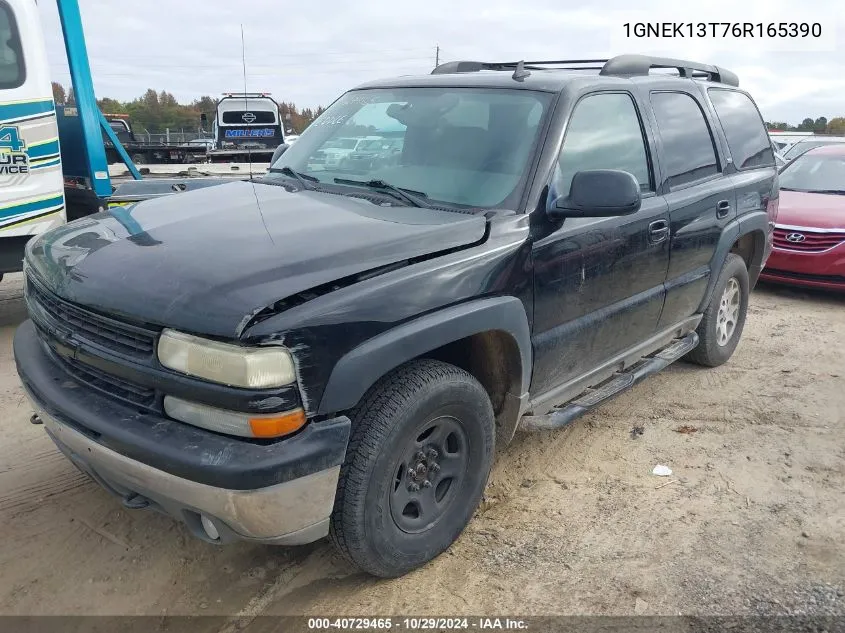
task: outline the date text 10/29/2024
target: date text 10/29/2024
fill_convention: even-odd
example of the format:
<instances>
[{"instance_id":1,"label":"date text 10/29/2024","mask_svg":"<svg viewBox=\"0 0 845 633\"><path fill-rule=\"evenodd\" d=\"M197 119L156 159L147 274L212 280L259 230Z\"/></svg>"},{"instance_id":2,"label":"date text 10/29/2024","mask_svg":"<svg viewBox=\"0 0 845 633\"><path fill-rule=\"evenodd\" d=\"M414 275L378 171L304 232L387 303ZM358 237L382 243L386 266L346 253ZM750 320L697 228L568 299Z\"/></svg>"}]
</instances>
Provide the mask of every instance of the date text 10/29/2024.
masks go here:
<instances>
[{"instance_id":1,"label":"date text 10/29/2024","mask_svg":"<svg viewBox=\"0 0 845 633\"><path fill-rule=\"evenodd\" d=\"M518 630L525 631L529 630L528 624L525 620L514 618L485 617L473 618L458 617L454 618L431 617L401 618L365 618L358 617L354 618L308 618L308 630L348 630L373 631L394 629L401 630L431 630L435 631L450 630Z\"/></svg>"}]
</instances>

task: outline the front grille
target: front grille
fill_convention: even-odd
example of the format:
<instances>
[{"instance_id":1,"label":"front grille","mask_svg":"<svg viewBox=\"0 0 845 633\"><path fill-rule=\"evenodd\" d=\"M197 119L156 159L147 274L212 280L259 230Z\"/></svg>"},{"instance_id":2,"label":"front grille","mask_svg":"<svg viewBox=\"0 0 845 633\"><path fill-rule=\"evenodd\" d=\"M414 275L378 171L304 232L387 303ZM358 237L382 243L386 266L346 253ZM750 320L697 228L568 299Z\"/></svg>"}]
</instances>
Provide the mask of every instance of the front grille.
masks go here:
<instances>
[{"instance_id":1,"label":"front grille","mask_svg":"<svg viewBox=\"0 0 845 633\"><path fill-rule=\"evenodd\" d=\"M154 351L157 331L125 323L93 313L72 304L60 298L41 287L31 278L27 278L27 299L33 302L55 321L68 327L80 341L87 341L106 349L138 357L150 357Z\"/></svg>"},{"instance_id":2,"label":"front grille","mask_svg":"<svg viewBox=\"0 0 845 633\"><path fill-rule=\"evenodd\" d=\"M125 381L113 375L101 371L94 367L80 362L74 359L54 354L59 365L72 377L78 381L100 392L128 403L150 409L155 408L156 400L156 393L154 389L145 387Z\"/></svg>"},{"instance_id":3,"label":"front grille","mask_svg":"<svg viewBox=\"0 0 845 633\"><path fill-rule=\"evenodd\" d=\"M776 248L802 252L822 252L845 242L845 232L824 232L801 229L794 229L775 227L773 241ZM787 239L790 235L794 239ZM803 235L803 239L797 237Z\"/></svg>"}]
</instances>

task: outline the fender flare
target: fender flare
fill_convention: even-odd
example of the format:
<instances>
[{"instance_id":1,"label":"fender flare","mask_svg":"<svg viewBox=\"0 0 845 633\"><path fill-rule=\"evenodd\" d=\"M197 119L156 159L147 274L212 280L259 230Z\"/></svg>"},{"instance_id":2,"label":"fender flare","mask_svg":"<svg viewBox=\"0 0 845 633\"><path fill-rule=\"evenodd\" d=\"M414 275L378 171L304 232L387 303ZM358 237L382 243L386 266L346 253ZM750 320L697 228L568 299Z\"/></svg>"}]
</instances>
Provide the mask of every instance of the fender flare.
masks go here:
<instances>
[{"instance_id":1,"label":"fender flare","mask_svg":"<svg viewBox=\"0 0 845 633\"><path fill-rule=\"evenodd\" d=\"M521 381L522 393L527 392L530 384L532 367L532 350L529 324L523 303L515 297L503 296L476 300L449 307L405 323L364 342L341 357L334 367L324 390L317 413L324 414L351 409L380 377L404 363L434 349L472 335L494 330L502 331L510 335L517 344L521 361Z\"/></svg>"},{"instance_id":2,"label":"fender flare","mask_svg":"<svg viewBox=\"0 0 845 633\"><path fill-rule=\"evenodd\" d=\"M754 233L758 233L764 238L763 248L755 248L753 261L749 267L749 277L750 287L753 288L762 270L766 255L765 250L765 237L769 229L769 215L764 211L756 211L738 217L725 226L715 250L711 265L711 273L703 299L697 312L703 312L708 306L716 282L723 264L734 243L741 237Z\"/></svg>"}]
</instances>

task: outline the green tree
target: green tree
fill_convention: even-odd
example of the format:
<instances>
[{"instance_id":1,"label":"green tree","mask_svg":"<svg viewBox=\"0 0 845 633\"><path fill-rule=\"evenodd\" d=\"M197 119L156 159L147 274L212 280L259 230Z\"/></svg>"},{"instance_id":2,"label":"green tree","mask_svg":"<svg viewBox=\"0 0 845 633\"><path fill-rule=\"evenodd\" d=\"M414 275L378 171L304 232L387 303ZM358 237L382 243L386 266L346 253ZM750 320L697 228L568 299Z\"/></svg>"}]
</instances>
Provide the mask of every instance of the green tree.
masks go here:
<instances>
[{"instance_id":1,"label":"green tree","mask_svg":"<svg viewBox=\"0 0 845 633\"><path fill-rule=\"evenodd\" d=\"M797 126L797 130L802 131L813 131L814 126L816 122L811 118L806 118Z\"/></svg>"},{"instance_id":2,"label":"green tree","mask_svg":"<svg viewBox=\"0 0 845 633\"><path fill-rule=\"evenodd\" d=\"M125 108L120 102L114 99L106 97L97 101L98 106L102 113L116 113L125 114Z\"/></svg>"},{"instance_id":3,"label":"green tree","mask_svg":"<svg viewBox=\"0 0 845 633\"><path fill-rule=\"evenodd\" d=\"M767 129L771 130L788 131L796 129L795 127L785 122L766 122Z\"/></svg>"},{"instance_id":4,"label":"green tree","mask_svg":"<svg viewBox=\"0 0 845 633\"><path fill-rule=\"evenodd\" d=\"M65 104L67 96L64 88L61 84L56 82L51 82L52 89L53 99L55 103L60 105Z\"/></svg>"},{"instance_id":5,"label":"green tree","mask_svg":"<svg viewBox=\"0 0 845 633\"><path fill-rule=\"evenodd\" d=\"M822 116L822 117L817 118L813 126L813 131L817 133L826 133L827 129L828 122L826 117Z\"/></svg>"},{"instance_id":6,"label":"green tree","mask_svg":"<svg viewBox=\"0 0 845 633\"><path fill-rule=\"evenodd\" d=\"M839 135L845 135L845 117L835 117L830 120L827 125L829 133Z\"/></svg>"}]
</instances>

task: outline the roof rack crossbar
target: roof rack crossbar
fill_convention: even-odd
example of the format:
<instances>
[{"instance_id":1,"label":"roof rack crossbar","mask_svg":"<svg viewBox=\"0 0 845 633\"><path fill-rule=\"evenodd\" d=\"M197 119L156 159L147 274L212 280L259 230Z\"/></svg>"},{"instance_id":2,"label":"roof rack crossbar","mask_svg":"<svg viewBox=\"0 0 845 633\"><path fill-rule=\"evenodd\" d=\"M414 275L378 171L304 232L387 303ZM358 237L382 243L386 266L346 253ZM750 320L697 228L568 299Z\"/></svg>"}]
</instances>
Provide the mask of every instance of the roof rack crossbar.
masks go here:
<instances>
[{"instance_id":1,"label":"roof rack crossbar","mask_svg":"<svg viewBox=\"0 0 845 633\"><path fill-rule=\"evenodd\" d=\"M516 61L508 62L484 62L464 60L458 61L446 62L437 66L430 74L448 74L474 72L485 70L510 70L516 68L520 62ZM523 61L523 65L526 70L542 70L543 67L576 64L603 64L609 60L603 59L573 59L571 60L547 61ZM586 68L566 68L574 70ZM601 67L592 67L591 69L597 69Z\"/></svg>"},{"instance_id":2,"label":"roof rack crossbar","mask_svg":"<svg viewBox=\"0 0 845 633\"><path fill-rule=\"evenodd\" d=\"M683 60L642 55L626 54L607 59L581 59L546 61L502 62L458 61L448 62L438 65L431 74L446 74L476 72L484 70L501 71L515 69L521 62L525 70L557 69L562 70L599 70L601 75L627 77L648 75L651 69L676 69L681 77L690 77L703 78L733 86L739 86L739 81L737 75L726 69L713 65Z\"/></svg>"},{"instance_id":3,"label":"roof rack crossbar","mask_svg":"<svg viewBox=\"0 0 845 633\"><path fill-rule=\"evenodd\" d=\"M726 69L713 65L678 59L629 54L617 56L608 61L600 71L600 75L629 77L648 75L652 68L676 69L681 77L705 77L711 81L718 82L733 86L739 86L739 81L737 75Z\"/></svg>"}]
</instances>

